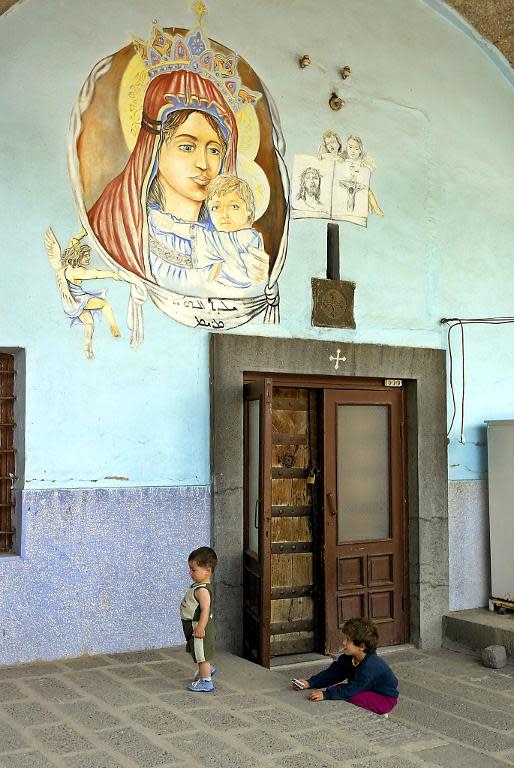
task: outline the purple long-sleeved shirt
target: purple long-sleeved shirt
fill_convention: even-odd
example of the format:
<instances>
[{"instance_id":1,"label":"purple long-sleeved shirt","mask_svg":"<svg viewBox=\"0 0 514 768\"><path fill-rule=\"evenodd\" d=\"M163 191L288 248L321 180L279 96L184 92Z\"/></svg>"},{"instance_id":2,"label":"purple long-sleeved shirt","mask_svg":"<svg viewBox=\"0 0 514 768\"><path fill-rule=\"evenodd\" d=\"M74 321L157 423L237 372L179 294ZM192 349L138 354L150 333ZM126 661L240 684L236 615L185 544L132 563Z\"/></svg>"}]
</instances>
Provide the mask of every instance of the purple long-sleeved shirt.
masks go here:
<instances>
[{"instance_id":1,"label":"purple long-sleeved shirt","mask_svg":"<svg viewBox=\"0 0 514 768\"><path fill-rule=\"evenodd\" d=\"M311 688L327 688L324 692L324 699L340 699L348 701L354 696L364 691L372 691L393 698L398 698L398 680L387 663L373 651L365 656L363 660L355 667L352 663L352 657L343 654L325 670L307 679ZM340 684L347 680L346 684Z\"/></svg>"}]
</instances>

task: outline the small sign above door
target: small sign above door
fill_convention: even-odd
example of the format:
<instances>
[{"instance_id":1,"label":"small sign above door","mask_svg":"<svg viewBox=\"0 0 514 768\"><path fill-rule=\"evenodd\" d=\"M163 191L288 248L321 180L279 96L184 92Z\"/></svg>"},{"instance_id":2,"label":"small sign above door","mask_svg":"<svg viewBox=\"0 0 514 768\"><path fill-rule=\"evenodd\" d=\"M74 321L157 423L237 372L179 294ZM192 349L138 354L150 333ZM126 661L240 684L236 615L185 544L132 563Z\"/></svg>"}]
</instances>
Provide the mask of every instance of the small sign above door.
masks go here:
<instances>
[{"instance_id":1,"label":"small sign above door","mask_svg":"<svg viewBox=\"0 0 514 768\"><path fill-rule=\"evenodd\" d=\"M402 387L402 380L400 379L385 379L384 382L384 386L387 387Z\"/></svg>"}]
</instances>

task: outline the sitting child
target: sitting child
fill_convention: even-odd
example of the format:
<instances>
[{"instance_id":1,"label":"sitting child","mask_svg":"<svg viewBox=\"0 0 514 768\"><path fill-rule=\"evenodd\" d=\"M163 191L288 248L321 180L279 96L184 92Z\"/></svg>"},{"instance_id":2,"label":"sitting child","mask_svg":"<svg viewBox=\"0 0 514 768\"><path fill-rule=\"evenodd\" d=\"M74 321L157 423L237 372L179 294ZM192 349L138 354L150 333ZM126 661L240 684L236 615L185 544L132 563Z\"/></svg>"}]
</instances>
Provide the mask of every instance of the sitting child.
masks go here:
<instances>
[{"instance_id":1,"label":"sitting child","mask_svg":"<svg viewBox=\"0 0 514 768\"><path fill-rule=\"evenodd\" d=\"M316 701L330 699L341 699L381 715L386 715L396 706L398 697L398 681L387 663L376 654L378 639L378 632L376 626L370 620L359 618L347 620L343 626L343 647L344 653L325 670L307 679L298 679L304 688L316 688L309 695L309 700ZM325 691L319 690L326 687Z\"/></svg>"}]
</instances>

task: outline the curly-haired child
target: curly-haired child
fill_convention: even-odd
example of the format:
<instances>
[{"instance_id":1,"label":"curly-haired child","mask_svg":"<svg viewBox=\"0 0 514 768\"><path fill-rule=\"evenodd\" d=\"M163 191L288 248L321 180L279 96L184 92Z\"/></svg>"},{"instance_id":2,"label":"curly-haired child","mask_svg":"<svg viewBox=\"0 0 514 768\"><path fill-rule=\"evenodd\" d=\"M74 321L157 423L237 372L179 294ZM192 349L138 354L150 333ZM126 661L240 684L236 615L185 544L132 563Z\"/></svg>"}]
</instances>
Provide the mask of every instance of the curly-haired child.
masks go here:
<instances>
[{"instance_id":1,"label":"curly-haired child","mask_svg":"<svg viewBox=\"0 0 514 768\"><path fill-rule=\"evenodd\" d=\"M378 642L378 632L374 623L367 619L356 618L346 621L343 627L343 654L325 670L306 679L298 679L296 687L313 689L309 695L310 700L317 701L329 699L344 700L375 713L386 716L396 706L398 697L398 680L387 663L375 653Z\"/></svg>"}]
</instances>

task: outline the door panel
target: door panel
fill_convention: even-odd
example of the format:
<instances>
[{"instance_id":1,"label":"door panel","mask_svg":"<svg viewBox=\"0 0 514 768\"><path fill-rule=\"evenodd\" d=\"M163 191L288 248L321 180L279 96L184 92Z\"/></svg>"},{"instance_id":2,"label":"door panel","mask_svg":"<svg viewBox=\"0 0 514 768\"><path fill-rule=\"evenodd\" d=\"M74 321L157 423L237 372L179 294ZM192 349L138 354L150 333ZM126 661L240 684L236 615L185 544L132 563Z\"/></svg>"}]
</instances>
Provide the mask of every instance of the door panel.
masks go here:
<instances>
[{"instance_id":1,"label":"door panel","mask_svg":"<svg viewBox=\"0 0 514 768\"><path fill-rule=\"evenodd\" d=\"M377 390L367 391L326 389L324 395L325 584L326 646L327 652L337 652L341 646L341 626L350 617L368 617L378 624L381 646L406 642L405 588L405 523L402 432L403 399L401 390Z\"/></svg>"},{"instance_id":2,"label":"door panel","mask_svg":"<svg viewBox=\"0 0 514 768\"><path fill-rule=\"evenodd\" d=\"M273 392L272 429L272 522L271 567L271 616L270 655L275 656L314 650L313 545L312 517L313 509L312 485L307 482L309 468L312 462L312 452L310 429L310 398L308 389L275 387Z\"/></svg>"},{"instance_id":3,"label":"door panel","mask_svg":"<svg viewBox=\"0 0 514 768\"><path fill-rule=\"evenodd\" d=\"M271 423L272 379L265 379L244 385L244 544L243 567L243 648L245 657L264 666L269 666L270 640L270 552L271 530L271 456L272 450Z\"/></svg>"}]
</instances>

